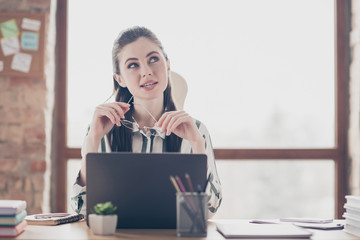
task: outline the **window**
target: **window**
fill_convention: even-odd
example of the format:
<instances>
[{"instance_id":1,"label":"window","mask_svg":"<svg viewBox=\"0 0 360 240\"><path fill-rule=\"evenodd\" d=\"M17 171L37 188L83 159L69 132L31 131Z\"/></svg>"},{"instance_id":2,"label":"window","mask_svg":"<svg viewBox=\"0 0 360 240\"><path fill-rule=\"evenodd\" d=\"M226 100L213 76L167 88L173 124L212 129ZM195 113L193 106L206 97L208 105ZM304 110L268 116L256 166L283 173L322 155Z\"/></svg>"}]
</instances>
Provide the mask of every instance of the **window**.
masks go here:
<instances>
[{"instance_id":1,"label":"window","mask_svg":"<svg viewBox=\"0 0 360 240\"><path fill-rule=\"evenodd\" d=\"M341 13L346 10L345 1L316 0L298 1L275 0L237 1L183 1L169 2L164 0L148 1L111 1L104 5L99 1L86 1L86 11L82 11L84 1L69 1L68 6L59 3L61 9L68 9L68 61L67 89L61 90L68 93L64 124L67 128L67 137L62 145L65 149L63 171L66 172L66 159L80 158L79 150L94 107L107 99L112 94L112 72L111 53L112 43L120 30L133 25L147 26L157 34L170 58L172 70L180 74L187 80L189 91L184 108L193 116L206 124L212 136L220 177L227 186L233 182L241 184L242 172L247 172L259 188L275 192L278 188L289 189L295 183L284 180L292 176L283 175L283 181L269 186L262 176L270 169L269 178L301 169L296 183L306 196L322 186L326 186L321 193L308 200L320 203L312 205L313 209L319 210L318 205L324 206L323 213L332 213L340 215L345 188L345 119L346 107L344 85L346 81L346 63L343 50L338 44L345 44L346 17ZM252 189L241 188L233 195L228 195L219 211L225 211L219 216L232 217L226 209L233 209L235 194L256 197ZM285 202L292 202L297 195L283 194ZM278 211L275 205L273 213L270 207L261 217L271 216ZM315 182L307 188L305 176L312 176ZM320 178L314 174L320 167L324 169ZM233 217L243 217L240 209ZM251 197L243 200L245 205L252 201ZM290 206L285 214L292 214ZM272 202L277 202L276 197L272 196ZM98 10L100 5L107 10ZM340 64L339 57L344 57ZM233 177L239 182L231 181ZM259 202L258 206L266 206Z\"/></svg>"}]
</instances>

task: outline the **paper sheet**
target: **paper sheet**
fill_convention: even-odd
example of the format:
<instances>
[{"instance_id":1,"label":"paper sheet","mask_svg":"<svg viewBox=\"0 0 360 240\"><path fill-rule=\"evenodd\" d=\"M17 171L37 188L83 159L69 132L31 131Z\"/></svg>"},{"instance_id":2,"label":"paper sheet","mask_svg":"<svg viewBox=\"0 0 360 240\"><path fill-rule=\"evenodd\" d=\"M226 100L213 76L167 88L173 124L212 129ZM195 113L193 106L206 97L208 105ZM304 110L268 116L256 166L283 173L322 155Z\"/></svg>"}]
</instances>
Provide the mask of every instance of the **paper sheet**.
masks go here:
<instances>
[{"instance_id":1,"label":"paper sheet","mask_svg":"<svg viewBox=\"0 0 360 240\"><path fill-rule=\"evenodd\" d=\"M14 55L13 60L11 65L11 69L27 73L29 72L32 59L32 55L24 53L18 53Z\"/></svg>"},{"instance_id":2,"label":"paper sheet","mask_svg":"<svg viewBox=\"0 0 360 240\"><path fill-rule=\"evenodd\" d=\"M20 47L18 38L16 37L12 37L10 38L3 38L1 41L1 45L4 56L8 56L18 52L20 51Z\"/></svg>"},{"instance_id":3,"label":"paper sheet","mask_svg":"<svg viewBox=\"0 0 360 240\"><path fill-rule=\"evenodd\" d=\"M4 62L2 61L0 61L0 72L3 71L4 66Z\"/></svg>"},{"instance_id":4,"label":"paper sheet","mask_svg":"<svg viewBox=\"0 0 360 240\"><path fill-rule=\"evenodd\" d=\"M38 46L39 38L38 33L32 32L23 32L21 36L21 45L22 49L27 50L38 50Z\"/></svg>"},{"instance_id":5,"label":"paper sheet","mask_svg":"<svg viewBox=\"0 0 360 240\"><path fill-rule=\"evenodd\" d=\"M41 21L33 19L25 18L22 19L22 24L21 26L23 29L35 31L39 31L41 25Z\"/></svg>"},{"instance_id":6,"label":"paper sheet","mask_svg":"<svg viewBox=\"0 0 360 240\"><path fill-rule=\"evenodd\" d=\"M1 23L1 30L3 38L9 38L17 36L19 33L15 19L14 19Z\"/></svg>"}]
</instances>

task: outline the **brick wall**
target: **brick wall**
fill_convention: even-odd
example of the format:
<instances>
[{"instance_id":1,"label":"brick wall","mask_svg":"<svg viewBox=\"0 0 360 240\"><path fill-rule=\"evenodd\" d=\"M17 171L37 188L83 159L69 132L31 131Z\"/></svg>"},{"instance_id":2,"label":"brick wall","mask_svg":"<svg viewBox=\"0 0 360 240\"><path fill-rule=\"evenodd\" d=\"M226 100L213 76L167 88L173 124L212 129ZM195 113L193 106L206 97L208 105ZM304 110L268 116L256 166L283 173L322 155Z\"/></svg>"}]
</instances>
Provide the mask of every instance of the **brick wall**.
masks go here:
<instances>
[{"instance_id":1,"label":"brick wall","mask_svg":"<svg viewBox=\"0 0 360 240\"><path fill-rule=\"evenodd\" d=\"M54 53L54 17L53 8L54 4L49 0L0 0L0 12L25 12L29 11L34 12L46 12L49 14L48 31L48 46L46 46L46 79L11 77L0 77L0 199L17 199L26 200L28 205L27 209L29 214L49 211L50 177L51 127L54 95L53 91L54 79Z\"/></svg>"}]
</instances>

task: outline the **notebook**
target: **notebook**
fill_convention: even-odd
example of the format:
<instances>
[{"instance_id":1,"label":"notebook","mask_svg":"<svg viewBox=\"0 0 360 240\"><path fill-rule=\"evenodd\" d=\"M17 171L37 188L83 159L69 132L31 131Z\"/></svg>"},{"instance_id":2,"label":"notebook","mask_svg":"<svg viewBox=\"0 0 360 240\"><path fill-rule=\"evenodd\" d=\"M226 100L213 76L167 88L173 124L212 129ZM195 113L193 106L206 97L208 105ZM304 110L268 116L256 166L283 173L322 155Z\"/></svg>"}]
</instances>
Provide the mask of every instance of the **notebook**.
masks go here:
<instances>
[{"instance_id":1,"label":"notebook","mask_svg":"<svg viewBox=\"0 0 360 240\"><path fill-rule=\"evenodd\" d=\"M289 223L279 224L260 224L244 222L236 222L234 223L216 223L217 229L225 238L235 238L266 239L270 238L283 239L310 239L312 233L304 229Z\"/></svg>"},{"instance_id":2,"label":"notebook","mask_svg":"<svg viewBox=\"0 0 360 240\"><path fill-rule=\"evenodd\" d=\"M95 204L110 201L117 207L118 221L117 228L138 228L147 229L151 228L160 229L172 229L176 228L176 192L170 180L170 175L179 176L185 183L185 174L188 173L194 186L200 185L201 189L205 186L207 170L207 156L203 154L158 153L89 153L86 158L87 194L87 205L86 210L88 216Z\"/></svg>"},{"instance_id":3,"label":"notebook","mask_svg":"<svg viewBox=\"0 0 360 240\"><path fill-rule=\"evenodd\" d=\"M49 226L53 225L57 225L67 223L75 222L80 220L84 218L84 215L82 214L69 214L65 216L61 217L38 217L46 214L33 214L35 215L30 215L25 217L25 219L29 225L49 225Z\"/></svg>"}]
</instances>

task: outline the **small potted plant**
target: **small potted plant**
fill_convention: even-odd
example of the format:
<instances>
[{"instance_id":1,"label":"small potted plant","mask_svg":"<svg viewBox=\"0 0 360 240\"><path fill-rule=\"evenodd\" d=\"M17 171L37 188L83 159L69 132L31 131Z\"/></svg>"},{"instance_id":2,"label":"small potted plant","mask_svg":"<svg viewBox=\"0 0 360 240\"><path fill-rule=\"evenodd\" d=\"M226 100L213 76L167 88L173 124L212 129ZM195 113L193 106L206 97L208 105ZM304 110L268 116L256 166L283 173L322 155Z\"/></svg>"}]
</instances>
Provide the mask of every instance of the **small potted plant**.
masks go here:
<instances>
[{"instance_id":1,"label":"small potted plant","mask_svg":"<svg viewBox=\"0 0 360 240\"><path fill-rule=\"evenodd\" d=\"M89 221L90 229L92 230L94 234L99 235L112 235L115 233L117 224L118 216L115 214L117 207L115 206L110 202L106 202L104 203L99 203L95 205L93 209L92 214L89 214Z\"/></svg>"}]
</instances>

